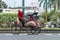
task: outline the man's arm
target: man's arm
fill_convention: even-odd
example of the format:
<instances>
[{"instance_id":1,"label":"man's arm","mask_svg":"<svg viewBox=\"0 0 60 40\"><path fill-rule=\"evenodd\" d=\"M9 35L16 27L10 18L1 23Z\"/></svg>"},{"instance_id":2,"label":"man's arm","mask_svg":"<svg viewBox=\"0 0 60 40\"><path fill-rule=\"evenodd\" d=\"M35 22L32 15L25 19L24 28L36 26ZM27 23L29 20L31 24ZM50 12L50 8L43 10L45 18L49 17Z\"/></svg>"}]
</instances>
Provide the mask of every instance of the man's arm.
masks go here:
<instances>
[{"instance_id":1,"label":"man's arm","mask_svg":"<svg viewBox=\"0 0 60 40\"><path fill-rule=\"evenodd\" d=\"M17 24L21 23L20 22L18 18L17 19Z\"/></svg>"}]
</instances>

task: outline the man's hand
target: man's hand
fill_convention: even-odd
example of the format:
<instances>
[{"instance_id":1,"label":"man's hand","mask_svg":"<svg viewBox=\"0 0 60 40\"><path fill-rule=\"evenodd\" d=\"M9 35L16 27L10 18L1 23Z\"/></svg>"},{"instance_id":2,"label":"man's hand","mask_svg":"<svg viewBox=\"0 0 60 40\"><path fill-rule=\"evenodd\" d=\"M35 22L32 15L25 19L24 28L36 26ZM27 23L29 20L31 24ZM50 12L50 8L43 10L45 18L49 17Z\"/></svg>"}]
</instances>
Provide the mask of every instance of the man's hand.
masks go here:
<instances>
[{"instance_id":1,"label":"man's hand","mask_svg":"<svg viewBox=\"0 0 60 40\"><path fill-rule=\"evenodd\" d=\"M17 24L21 23L20 22L17 17Z\"/></svg>"}]
</instances>

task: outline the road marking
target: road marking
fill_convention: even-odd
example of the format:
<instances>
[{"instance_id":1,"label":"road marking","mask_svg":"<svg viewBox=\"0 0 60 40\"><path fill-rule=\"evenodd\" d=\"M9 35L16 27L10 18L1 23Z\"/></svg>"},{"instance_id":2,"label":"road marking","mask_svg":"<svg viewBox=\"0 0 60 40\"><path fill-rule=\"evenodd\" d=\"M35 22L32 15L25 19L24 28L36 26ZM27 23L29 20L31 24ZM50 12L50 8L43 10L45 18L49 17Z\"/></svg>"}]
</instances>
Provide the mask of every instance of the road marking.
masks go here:
<instances>
[{"instance_id":1,"label":"road marking","mask_svg":"<svg viewBox=\"0 0 60 40\"><path fill-rule=\"evenodd\" d=\"M27 33L23 33L17 34L7 33L4 33L0 34L1 35L29 35Z\"/></svg>"},{"instance_id":2,"label":"road marking","mask_svg":"<svg viewBox=\"0 0 60 40\"><path fill-rule=\"evenodd\" d=\"M29 35L26 33L14 34L10 33L10 34L9 33L3 34L5 33L2 34L0 35ZM40 35L49 35L47 36L52 35L59 35L60 37L60 34L37 34Z\"/></svg>"},{"instance_id":3,"label":"road marking","mask_svg":"<svg viewBox=\"0 0 60 40\"><path fill-rule=\"evenodd\" d=\"M37 34L40 35L55 35L53 34L44 33L42 34Z\"/></svg>"},{"instance_id":4,"label":"road marking","mask_svg":"<svg viewBox=\"0 0 60 40\"><path fill-rule=\"evenodd\" d=\"M52 34L44 34L47 35L54 35Z\"/></svg>"},{"instance_id":5,"label":"road marking","mask_svg":"<svg viewBox=\"0 0 60 40\"><path fill-rule=\"evenodd\" d=\"M27 33L23 33L25 34L1 34L4 35L27 35Z\"/></svg>"},{"instance_id":6,"label":"road marking","mask_svg":"<svg viewBox=\"0 0 60 40\"><path fill-rule=\"evenodd\" d=\"M4 35L14 35L12 34L1 34Z\"/></svg>"},{"instance_id":7,"label":"road marking","mask_svg":"<svg viewBox=\"0 0 60 40\"><path fill-rule=\"evenodd\" d=\"M40 35L42 34L37 34Z\"/></svg>"},{"instance_id":8,"label":"road marking","mask_svg":"<svg viewBox=\"0 0 60 40\"><path fill-rule=\"evenodd\" d=\"M58 35L60 35L59 33Z\"/></svg>"},{"instance_id":9,"label":"road marking","mask_svg":"<svg viewBox=\"0 0 60 40\"><path fill-rule=\"evenodd\" d=\"M25 34L18 34L21 35L27 35L27 33L23 33Z\"/></svg>"}]
</instances>

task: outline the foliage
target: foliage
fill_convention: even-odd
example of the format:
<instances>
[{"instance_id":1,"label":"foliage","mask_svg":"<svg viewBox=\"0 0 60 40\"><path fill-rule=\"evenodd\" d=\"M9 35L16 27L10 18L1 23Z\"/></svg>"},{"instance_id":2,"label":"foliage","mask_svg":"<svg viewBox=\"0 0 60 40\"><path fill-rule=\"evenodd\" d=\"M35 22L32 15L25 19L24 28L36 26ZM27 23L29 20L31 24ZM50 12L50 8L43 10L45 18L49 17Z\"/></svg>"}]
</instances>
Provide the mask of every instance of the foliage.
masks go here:
<instances>
[{"instance_id":1,"label":"foliage","mask_svg":"<svg viewBox=\"0 0 60 40\"><path fill-rule=\"evenodd\" d=\"M43 18L45 22L46 20L46 12L42 12L40 16L40 18ZM48 12L47 15L48 19L50 19L49 16L50 18L50 14Z\"/></svg>"},{"instance_id":2,"label":"foliage","mask_svg":"<svg viewBox=\"0 0 60 40\"><path fill-rule=\"evenodd\" d=\"M47 13L48 21L50 20L53 21L57 21L57 17L59 17L60 19L60 13L56 12L55 10L51 10L50 13ZM42 19L46 20L46 13L44 12L42 13L40 13L40 18L44 18Z\"/></svg>"},{"instance_id":3,"label":"foliage","mask_svg":"<svg viewBox=\"0 0 60 40\"><path fill-rule=\"evenodd\" d=\"M0 0L0 8L7 8L8 5L4 2L5 1Z\"/></svg>"},{"instance_id":4,"label":"foliage","mask_svg":"<svg viewBox=\"0 0 60 40\"><path fill-rule=\"evenodd\" d=\"M7 8L8 5L3 1L2 2L2 8Z\"/></svg>"},{"instance_id":5,"label":"foliage","mask_svg":"<svg viewBox=\"0 0 60 40\"><path fill-rule=\"evenodd\" d=\"M53 21L57 21L57 15L52 15L54 16L50 16L50 20Z\"/></svg>"},{"instance_id":6,"label":"foliage","mask_svg":"<svg viewBox=\"0 0 60 40\"><path fill-rule=\"evenodd\" d=\"M46 20L42 17L39 18L40 23L44 23L45 21Z\"/></svg>"},{"instance_id":7,"label":"foliage","mask_svg":"<svg viewBox=\"0 0 60 40\"><path fill-rule=\"evenodd\" d=\"M2 26L5 27L7 27L8 24L8 27L9 27L8 23L9 25L9 21L10 22L16 21L17 17L17 14L13 14L11 13L12 14L8 13L3 14L5 13L0 13L0 22L1 26L0 24L1 28ZM5 25L6 26L4 26L4 25Z\"/></svg>"},{"instance_id":8,"label":"foliage","mask_svg":"<svg viewBox=\"0 0 60 40\"><path fill-rule=\"evenodd\" d=\"M60 13L58 12L57 11L57 15L60 19Z\"/></svg>"}]
</instances>

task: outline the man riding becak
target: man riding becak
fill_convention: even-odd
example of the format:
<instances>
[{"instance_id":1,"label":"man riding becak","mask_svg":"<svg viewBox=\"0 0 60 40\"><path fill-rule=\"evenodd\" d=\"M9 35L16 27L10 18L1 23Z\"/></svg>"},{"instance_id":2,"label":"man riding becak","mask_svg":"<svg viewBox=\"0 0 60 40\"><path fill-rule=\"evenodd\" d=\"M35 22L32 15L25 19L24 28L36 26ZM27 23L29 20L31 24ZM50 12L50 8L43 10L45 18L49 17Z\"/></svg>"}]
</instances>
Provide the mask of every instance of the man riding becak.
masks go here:
<instances>
[{"instance_id":1,"label":"man riding becak","mask_svg":"<svg viewBox=\"0 0 60 40\"><path fill-rule=\"evenodd\" d=\"M24 22L25 24L23 17L24 14L23 13L21 10L18 10L18 14L17 23L18 25L21 21L23 28L24 26Z\"/></svg>"},{"instance_id":2,"label":"man riding becak","mask_svg":"<svg viewBox=\"0 0 60 40\"><path fill-rule=\"evenodd\" d=\"M37 19L38 19L38 17L34 15L39 14L35 12L36 13L30 14L28 16L29 18L27 23L26 24L23 18L23 12L19 10L18 11L18 16L17 23L18 25L21 21L23 27L26 26L27 26L31 25L32 27L32 25L37 28L38 26L39 28L39 23Z\"/></svg>"}]
</instances>

